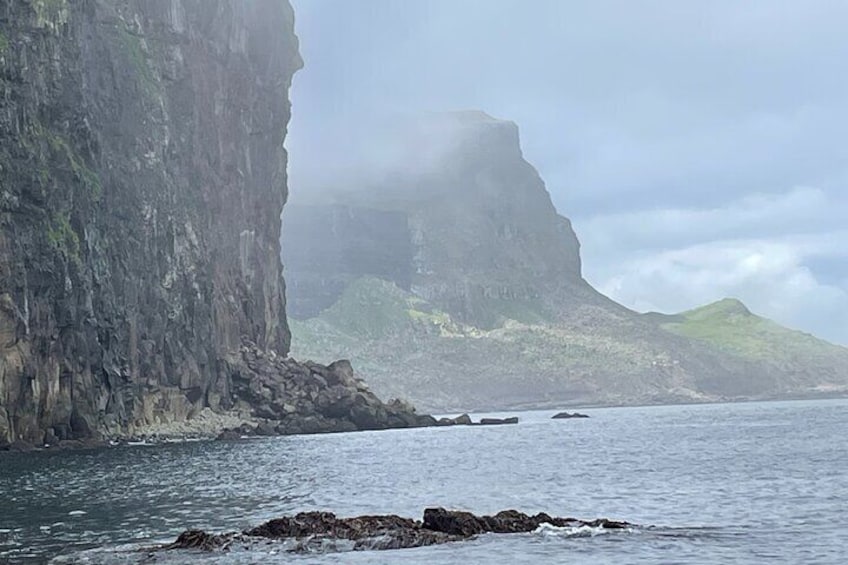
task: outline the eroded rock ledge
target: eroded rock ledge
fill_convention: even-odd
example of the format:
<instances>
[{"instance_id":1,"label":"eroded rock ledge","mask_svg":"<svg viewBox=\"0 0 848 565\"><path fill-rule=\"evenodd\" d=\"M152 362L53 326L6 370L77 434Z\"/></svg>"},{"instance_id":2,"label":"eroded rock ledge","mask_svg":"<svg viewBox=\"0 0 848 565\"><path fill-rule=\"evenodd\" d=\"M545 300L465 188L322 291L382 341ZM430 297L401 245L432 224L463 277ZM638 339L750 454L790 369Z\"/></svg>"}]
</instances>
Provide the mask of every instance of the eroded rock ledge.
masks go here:
<instances>
[{"instance_id":1,"label":"eroded rock ledge","mask_svg":"<svg viewBox=\"0 0 848 565\"><path fill-rule=\"evenodd\" d=\"M338 518L335 514L326 512L305 512L272 520L252 529L237 533L212 534L198 530L188 530L182 533L175 542L161 548L166 550L195 549L210 551L228 551L235 544L242 546L274 540L294 542L286 550L293 552L306 552L329 547L351 550L380 550L410 548L466 540L483 533L523 533L532 532L544 524L562 528L574 528L585 527L624 530L635 526L631 523L601 519L587 521L571 518L553 517L544 513L530 515L514 510L502 511L493 516L478 516L468 512L428 507L420 521L393 515L362 516L349 518ZM337 542L349 542L340 548Z\"/></svg>"}]
</instances>

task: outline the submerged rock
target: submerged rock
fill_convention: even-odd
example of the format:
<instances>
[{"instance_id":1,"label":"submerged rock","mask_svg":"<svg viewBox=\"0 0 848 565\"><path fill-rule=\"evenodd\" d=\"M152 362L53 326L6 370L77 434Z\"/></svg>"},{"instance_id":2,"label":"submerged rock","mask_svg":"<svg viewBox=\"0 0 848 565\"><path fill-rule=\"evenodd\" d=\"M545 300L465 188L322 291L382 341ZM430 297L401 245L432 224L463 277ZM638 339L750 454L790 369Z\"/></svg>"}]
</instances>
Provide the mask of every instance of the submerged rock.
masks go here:
<instances>
[{"instance_id":1,"label":"submerged rock","mask_svg":"<svg viewBox=\"0 0 848 565\"><path fill-rule=\"evenodd\" d=\"M589 418L589 416L587 415L575 412L576 413L560 412L551 417L554 419L562 419L585 418Z\"/></svg>"},{"instance_id":2,"label":"submerged rock","mask_svg":"<svg viewBox=\"0 0 848 565\"><path fill-rule=\"evenodd\" d=\"M348 518L338 518L334 513L313 511L271 520L254 528L238 533L211 534L200 530L186 530L174 542L161 548L167 550L186 549L227 550L234 541L247 545L265 540L290 540L295 542L287 550L293 552L307 552L324 546L324 542L348 541L353 543L346 548L352 550L378 550L410 548L466 540L483 533L521 533L532 532L544 524L559 527L588 527L608 529L626 529L634 526L630 523L601 519L591 521L554 517L544 513L528 515L516 510L504 510L493 516L478 516L468 512L435 508L427 508L421 521L394 515L370 515Z\"/></svg>"}]
</instances>

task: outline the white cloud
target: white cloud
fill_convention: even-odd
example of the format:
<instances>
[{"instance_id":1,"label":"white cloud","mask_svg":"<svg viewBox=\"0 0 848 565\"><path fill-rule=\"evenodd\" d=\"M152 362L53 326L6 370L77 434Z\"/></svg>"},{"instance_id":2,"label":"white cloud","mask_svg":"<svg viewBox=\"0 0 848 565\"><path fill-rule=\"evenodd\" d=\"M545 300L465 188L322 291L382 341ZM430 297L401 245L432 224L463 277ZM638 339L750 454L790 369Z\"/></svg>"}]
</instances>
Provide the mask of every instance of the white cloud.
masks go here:
<instances>
[{"instance_id":1,"label":"white cloud","mask_svg":"<svg viewBox=\"0 0 848 565\"><path fill-rule=\"evenodd\" d=\"M848 229L842 229L838 220L845 217L846 207L822 191L811 188L799 188L780 195L754 195L732 202L723 208L650 210L628 214L615 214L591 218L577 228L583 239L587 276L602 292L632 308L643 311L678 312L730 296L740 298L754 311L788 326L804 330L843 344L848 344L848 287L842 282L825 282L809 265L819 259L839 262L848 260L848 250L843 244L848 238Z\"/></svg>"}]
</instances>

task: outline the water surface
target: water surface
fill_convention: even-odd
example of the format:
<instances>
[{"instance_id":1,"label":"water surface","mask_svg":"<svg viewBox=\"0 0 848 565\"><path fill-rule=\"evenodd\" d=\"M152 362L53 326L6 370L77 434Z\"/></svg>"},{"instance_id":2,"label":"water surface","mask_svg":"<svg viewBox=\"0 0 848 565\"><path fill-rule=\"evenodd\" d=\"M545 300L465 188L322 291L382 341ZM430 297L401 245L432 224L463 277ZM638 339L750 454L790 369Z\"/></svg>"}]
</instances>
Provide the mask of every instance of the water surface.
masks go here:
<instances>
[{"instance_id":1,"label":"water surface","mask_svg":"<svg viewBox=\"0 0 848 565\"><path fill-rule=\"evenodd\" d=\"M137 562L142 554L126 550L174 539L186 527L219 531L242 529L280 515L319 508L345 516L369 513L392 513L419 518L426 506L442 506L487 514L509 508L583 518L607 517L651 526L619 533L541 531L531 534L503 536L489 535L467 542L411 550L294 556L275 544L261 551L217 555L212 562L386 563L557 563L564 561L600 563L844 563L848 552L841 515L848 496L848 400L834 400L585 410L590 419L550 420L553 411L520 413L521 423L515 426L438 428L263 439L235 443L207 442L69 452L0 454L0 560L40 562L59 555L58 562ZM183 553L157 557L157 562L204 561L210 556Z\"/></svg>"}]
</instances>

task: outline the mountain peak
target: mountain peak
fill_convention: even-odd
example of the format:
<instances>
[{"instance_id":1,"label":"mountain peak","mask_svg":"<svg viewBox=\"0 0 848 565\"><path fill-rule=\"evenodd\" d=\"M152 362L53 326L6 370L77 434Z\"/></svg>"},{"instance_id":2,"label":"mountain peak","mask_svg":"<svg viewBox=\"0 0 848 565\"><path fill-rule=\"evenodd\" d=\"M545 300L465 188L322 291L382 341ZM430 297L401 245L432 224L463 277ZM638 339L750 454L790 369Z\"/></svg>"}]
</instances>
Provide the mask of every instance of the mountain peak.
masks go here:
<instances>
[{"instance_id":1,"label":"mountain peak","mask_svg":"<svg viewBox=\"0 0 848 565\"><path fill-rule=\"evenodd\" d=\"M753 316L752 313L742 301L736 298L729 297L690 311L689 314L698 314L704 316Z\"/></svg>"}]
</instances>

